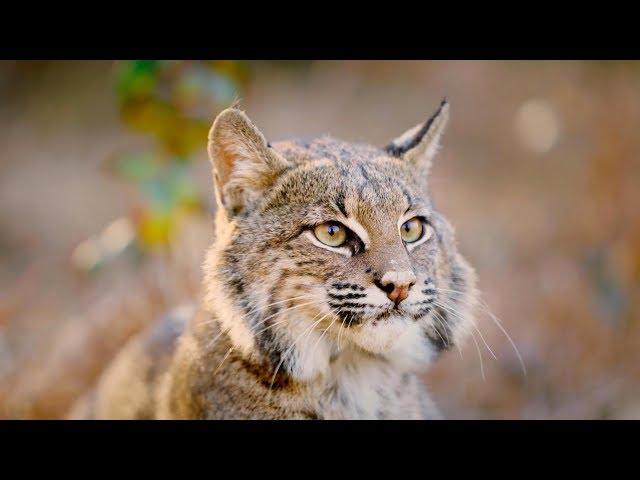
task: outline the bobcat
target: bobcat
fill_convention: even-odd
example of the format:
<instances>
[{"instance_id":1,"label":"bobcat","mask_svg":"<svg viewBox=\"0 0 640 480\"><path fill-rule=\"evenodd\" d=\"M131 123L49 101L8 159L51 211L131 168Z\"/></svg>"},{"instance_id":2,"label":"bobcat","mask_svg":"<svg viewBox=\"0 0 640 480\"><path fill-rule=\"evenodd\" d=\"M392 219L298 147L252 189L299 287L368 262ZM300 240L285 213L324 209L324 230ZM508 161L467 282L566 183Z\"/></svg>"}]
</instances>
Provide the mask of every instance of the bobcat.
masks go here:
<instances>
[{"instance_id":1,"label":"bobcat","mask_svg":"<svg viewBox=\"0 0 640 480\"><path fill-rule=\"evenodd\" d=\"M470 327L477 295L475 272L457 251L451 225L433 206L427 184L429 170L448 118L449 106L445 100L426 122L414 127L383 148L347 142L326 136L309 141L295 140L270 144L242 111L234 106L218 114L209 133L208 153L212 164L217 205L215 242L208 252L204 267L204 298L200 309L175 311L148 332L133 338L102 375L95 390L72 410L71 418L256 419L426 419L441 418L417 374L441 352L460 342Z\"/></svg>"}]
</instances>

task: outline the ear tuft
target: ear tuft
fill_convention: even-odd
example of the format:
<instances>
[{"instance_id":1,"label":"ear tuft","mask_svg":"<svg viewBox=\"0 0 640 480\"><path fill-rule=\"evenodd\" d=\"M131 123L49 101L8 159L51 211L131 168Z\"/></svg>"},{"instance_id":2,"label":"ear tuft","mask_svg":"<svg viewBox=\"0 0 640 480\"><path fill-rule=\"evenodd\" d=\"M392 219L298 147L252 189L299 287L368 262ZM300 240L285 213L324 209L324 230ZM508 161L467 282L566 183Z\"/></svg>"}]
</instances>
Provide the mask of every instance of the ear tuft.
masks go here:
<instances>
[{"instance_id":1,"label":"ear tuft","mask_svg":"<svg viewBox=\"0 0 640 480\"><path fill-rule=\"evenodd\" d=\"M237 109L240 110L241 108L241 101L240 97L236 95L232 103L229 108L233 109Z\"/></svg>"},{"instance_id":2,"label":"ear tuft","mask_svg":"<svg viewBox=\"0 0 640 480\"><path fill-rule=\"evenodd\" d=\"M271 148L263 135L251 121L244 112L233 106L218 114L209 133L208 151L211 164L212 162L217 201L233 215L245 209L248 204L260 196L265 189L272 185L278 175L289 166L287 161Z\"/></svg>"},{"instance_id":3,"label":"ear tuft","mask_svg":"<svg viewBox=\"0 0 640 480\"><path fill-rule=\"evenodd\" d=\"M429 166L439 147L441 137L448 121L449 113L449 102L444 97L435 113L425 122L414 127L395 139L391 143L383 148L389 155L417 163L423 163Z\"/></svg>"}]
</instances>

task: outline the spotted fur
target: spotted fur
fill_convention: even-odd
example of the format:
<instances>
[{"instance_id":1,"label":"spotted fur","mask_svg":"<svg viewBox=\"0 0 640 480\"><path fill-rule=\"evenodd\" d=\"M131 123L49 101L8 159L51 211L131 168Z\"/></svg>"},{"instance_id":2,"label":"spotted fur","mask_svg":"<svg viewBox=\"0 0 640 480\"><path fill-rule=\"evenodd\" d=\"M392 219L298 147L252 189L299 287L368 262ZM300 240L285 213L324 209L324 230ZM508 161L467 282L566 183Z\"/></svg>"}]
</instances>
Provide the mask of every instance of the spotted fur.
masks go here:
<instances>
[{"instance_id":1,"label":"spotted fur","mask_svg":"<svg viewBox=\"0 0 640 480\"><path fill-rule=\"evenodd\" d=\"M295 140L269 144L242 111L232 107L219 114L210 132L209 143L217 202L216 237L204 265L205 301L178 338L156 332L134 341L101 381L90 416L152 418L438 418L438 414L417 376L439 353L459 343L469 328L476 295L474 271L457 251L452 227L433 205L428 188L428 171L448 117L448 105L444 101L436 113L383 148L347 142L326 136L309 141ZM314 225L338 220L353 232L350 241L339 249L326 248L313 236ZM414 245L403 243L398 227L412 215L425 219L432 234ZM400 278L402 272L415 279L405 300L397 304L388 298L384 278ZM140 390L137 401L117 393L128 384ZM163 358L157 352L159 343L166 342L173 339ZM442 305L455 305L455 313ZM113 402L128 402L126 408Z\"/></svg>"}]
</instances>

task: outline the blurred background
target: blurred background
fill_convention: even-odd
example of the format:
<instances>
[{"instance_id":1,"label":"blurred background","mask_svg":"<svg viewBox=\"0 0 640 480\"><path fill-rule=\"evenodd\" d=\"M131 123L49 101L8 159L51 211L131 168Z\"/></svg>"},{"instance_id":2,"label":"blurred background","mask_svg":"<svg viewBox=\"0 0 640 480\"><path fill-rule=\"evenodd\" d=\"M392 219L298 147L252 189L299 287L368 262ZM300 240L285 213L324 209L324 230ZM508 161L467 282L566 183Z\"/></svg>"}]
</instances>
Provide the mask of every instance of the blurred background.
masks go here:
<instances>
[{"instance_id":1,"label":"blurred background","mask_svg":"<svg viewBox=\"0 0 640 480\"><path fill-rule=\"evenodd\" d=\"M425 378L447 418L570 418L640 418L640 62L321 61L213 61L28 62L0 61L0 418L60 418L74 400L92 386L105 365L129 337L152 323L165 309L198 298L203 252L212 239L213 199L205 136L215 115L239 97L245 110L270 140L327 133L346 139L381 145L429 116L444 95L451 102L451 122L432 172L431 186L436 204L455 225L461 250L477 270L486 308L477 312L483 337L447 352ZM527 366L524 374L513 346L491 316L499 317Z\"/></svg>"}]
</instances>

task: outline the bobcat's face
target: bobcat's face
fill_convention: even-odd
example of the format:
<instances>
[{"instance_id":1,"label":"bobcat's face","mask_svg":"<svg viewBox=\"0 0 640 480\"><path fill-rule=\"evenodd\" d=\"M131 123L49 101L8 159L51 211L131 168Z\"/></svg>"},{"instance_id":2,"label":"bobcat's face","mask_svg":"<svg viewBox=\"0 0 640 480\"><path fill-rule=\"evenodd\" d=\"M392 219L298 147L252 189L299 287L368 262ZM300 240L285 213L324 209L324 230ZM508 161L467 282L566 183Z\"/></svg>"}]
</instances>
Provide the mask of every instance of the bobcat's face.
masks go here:
<instances>
[{"instance_id":1,"label":"bobcat's face","mask_svg":"<svg viewBox=\"0 0 640 480\"><path fill-rule=\"evenodd\" d=\"M383 153L342 146L343 157L336 160L316 160L294 169L276 184L256 214L238 222L238 235L247 228L257 230L251 241L259 248L267 243L273 251L244 258L252 266L266 261L276 277L270 284L269 302L302 297L273 307L274 311L311 301L316 302L304 307L321 331L328 328L326 335L338 336L367 350L378 353L391 349L403 334L415 324L426 326L437 296L436 285L452 288L446 278L440 278L447 257L442 244L447 227L433 211L425 191L419 190L403 164ZM317 142L331 145L336 141L324 139ZM247 244L243 251L253 250ZM407 236L407 228L413 236Z\"/></svg>"},{"instance_id":2,"label":"bobcat's face","mask_svg":"<svg viewBox=\"0 0 640 480\"><path fill-rule=\"evenodd\" d=\"M445 126L440 110L428 123L428 128L414 129L385 149L347 143L326 137L310 142L283 142L270 147L237 109L224 130L218 119L212 130L210 148L216 171L220 209L218 217L219 235L208 265L209 304L237 344L249 352L261 352L276 366L302 379L311 378L328 365L334 356L345 349L355 349L395 360L419 363L430 359L435 353L454 344L465 328L474 293L474 274L456 250L450 225L432 207L426 181L428 164L436 146L420 144Z\"/></svg>"}]
</instances>

